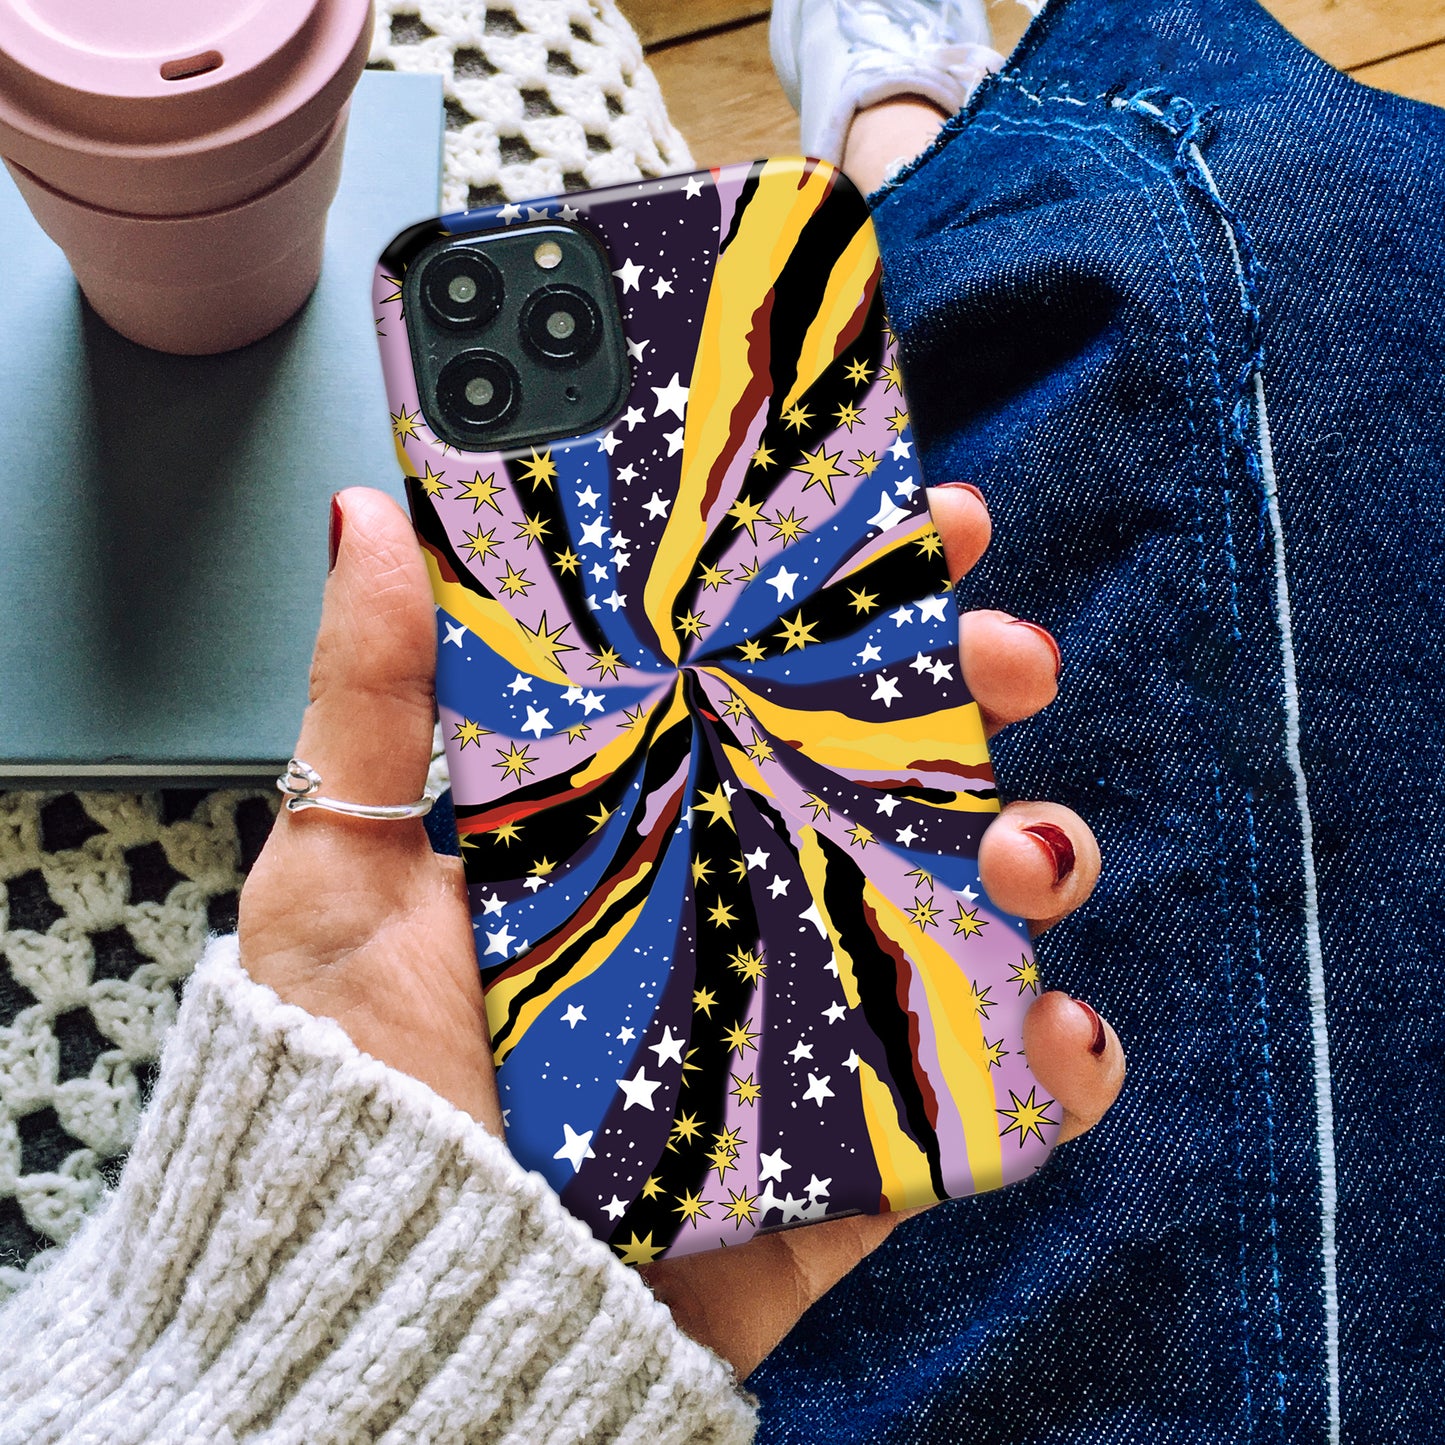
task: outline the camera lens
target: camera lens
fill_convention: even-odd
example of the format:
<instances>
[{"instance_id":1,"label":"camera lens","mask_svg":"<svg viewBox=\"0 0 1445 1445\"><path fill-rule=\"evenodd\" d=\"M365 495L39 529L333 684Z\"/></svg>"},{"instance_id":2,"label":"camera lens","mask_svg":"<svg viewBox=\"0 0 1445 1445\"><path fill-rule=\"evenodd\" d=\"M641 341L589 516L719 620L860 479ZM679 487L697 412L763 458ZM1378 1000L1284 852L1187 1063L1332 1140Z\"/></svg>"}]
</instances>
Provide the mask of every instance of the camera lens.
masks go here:
<instances>
[{"instance_id":1,"label":"camera lens","mask_svg":"<svg viewBox=\"0 0 1445 1445\"><path fill-rule=\"evenodd\" d=\"M542 288L529 297L522 311L520 325L523 341L537 355L550 362L561 363L582 361L596 349L601 339L602 327L600 311L590 296L575 287L557 285Z\"/></svg>"},{"instance_id":2,"label":"camera lens","mask_svg":"<svg viewBox=\"0 0 1445 1445\"><path fill-rule=\"evenodd\" d=\"M424 305L432 317L443 325L457 329L479 326L492 318L501 307L503 295L502 277L496 265L478 250L469 248L453 248L444 252L428 266L422 278L420 291Z\"/></svg>"},{"instance_id":3,"label":"camera lens","mask_svg":"<svg viewBox=\"0 0 1445 1445\"><path fill-rule=\"evenodd\" d=\"M514 411L519 397L520 383L515 369L497 353L473 349L453 357L440 372L437 385L437 399L447 418L461 428L471 431L482 431L504 422Z\"/></svg>"}]
</instances>

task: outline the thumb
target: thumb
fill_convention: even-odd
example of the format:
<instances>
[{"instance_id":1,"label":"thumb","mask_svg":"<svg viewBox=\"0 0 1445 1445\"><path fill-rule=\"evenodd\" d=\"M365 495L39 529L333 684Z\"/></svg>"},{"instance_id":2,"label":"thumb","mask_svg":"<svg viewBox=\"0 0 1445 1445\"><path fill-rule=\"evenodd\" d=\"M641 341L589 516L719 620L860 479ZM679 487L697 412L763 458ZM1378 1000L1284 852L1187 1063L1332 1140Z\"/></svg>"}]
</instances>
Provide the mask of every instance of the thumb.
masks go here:
<instances>
[{"instance_id":1,"label":"thumb","mask_svg":"<svg viewBox=\"0 0 1445 1445\"><path fill-rule=\"evenodd\" d=\"M435 619L425 564L410 523L396 503L379 491L357 487L339 492L333 500L332 529L334 552L310 674L310 694L295 755L320 773L324 795L370 805L412 802L422 795L430 760L434 718ZM329 824L344 821L330 814ZM298 822L307 815L288 815Z\"/></svg>"}]
</instances>

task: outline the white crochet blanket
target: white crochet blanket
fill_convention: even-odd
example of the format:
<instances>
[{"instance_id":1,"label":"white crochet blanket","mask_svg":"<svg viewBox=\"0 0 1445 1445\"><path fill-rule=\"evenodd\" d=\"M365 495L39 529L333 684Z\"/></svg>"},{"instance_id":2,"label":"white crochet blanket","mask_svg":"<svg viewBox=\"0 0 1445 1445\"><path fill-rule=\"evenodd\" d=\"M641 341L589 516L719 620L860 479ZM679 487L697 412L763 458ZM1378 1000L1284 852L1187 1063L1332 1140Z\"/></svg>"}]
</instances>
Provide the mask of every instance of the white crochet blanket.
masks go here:
<instances>
[{"instance_id":1,"label":"white crochet blanket","mask_svg":"<svg viewBox=\"0 0 1445 1445\"><path fill-rule=\"evenodd\" d=\"M276 793L171 791L156 793L0 793L0 1296L14 1288L24 1267L43 1263L45 1249L69 1238L117 1168L133 1133L160 1043L175 1014L178 985L198 960L207 932L234 928L237 893L275 815ZM371 63L376 68L440 73L444 78L446 129L443 210L527 198L686 169L691 163L684 141L669 121L632 29L609 0L379 0ZM446 785L437 759L431 785Z\"/></svg>"}]
</instances>

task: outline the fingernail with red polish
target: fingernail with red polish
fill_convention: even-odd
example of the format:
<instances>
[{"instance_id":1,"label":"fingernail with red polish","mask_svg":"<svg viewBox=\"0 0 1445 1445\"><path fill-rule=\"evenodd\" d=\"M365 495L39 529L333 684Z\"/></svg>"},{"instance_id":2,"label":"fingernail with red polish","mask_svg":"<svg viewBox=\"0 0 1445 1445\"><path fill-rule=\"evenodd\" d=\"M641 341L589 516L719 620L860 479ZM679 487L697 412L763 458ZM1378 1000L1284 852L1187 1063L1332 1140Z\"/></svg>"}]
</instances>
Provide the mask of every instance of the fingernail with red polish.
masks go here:
<instances>
[{"instance_id":1,"label":"fingernail with red polish","mask_svg":"<svg viewBox=\"0 0 1445 1445\"><path fill-rule=\"evenodd\" d=\"M335 566L343 530L343 515L339 500L339 493L331 496L328 547L328 576Z\"/></svg>"},{"instance_id":2,"label":"fingernail with red polish","mask_svg":"<svg viewBox=\"0 0 1445 1445\"><path fill-rule=\"evenodd\" d=\"M1013 619L1010 625L1018 625L1029 629L1046 642L1053 655L1056 681L1060 675L1062 668L1062 656L1057 642L1050 632L1037 624L1021 619Z\"/></svg>"},{"instance_id":3,"label":"fingernail with red polish","mask_svg":"<svg viewBox=\"0 0 1445 1445\"><path fill-rule=\"evenodd\" d=\"M1072 1000L1089 1020L1093 1030L1088 1052L1097 1057L1102 1055L1107 1045L1107 1037L1102 1019L1089 1004L1079 999Z\"/></svg>"},{"instance_id":4,"label":"fingernail with red polish","mask_svg":"<svg viewBox=\"0 0 1445 1445\"><path fill-rule=\"evenodd\" d=\"M964 490L976 497L981 504L987 506L986 498L980 489L976 486L966 482L955 481L939 484L945 487Z\"/></svg>"},{"instance_id":5,"label":"fingernail with red polish","mask_svg":"<svg viewBox=\"0 0 1445 1445\"><path fill-rule=\"evenodd\" d=\"M1074 847L1066 832L1057 825L1045 821L1023 826L1022 831L1034 837L1048 855L1053 865L1056 885L1062 883L1073 870L1076 861Z\"/></svg>"}]
</instances>

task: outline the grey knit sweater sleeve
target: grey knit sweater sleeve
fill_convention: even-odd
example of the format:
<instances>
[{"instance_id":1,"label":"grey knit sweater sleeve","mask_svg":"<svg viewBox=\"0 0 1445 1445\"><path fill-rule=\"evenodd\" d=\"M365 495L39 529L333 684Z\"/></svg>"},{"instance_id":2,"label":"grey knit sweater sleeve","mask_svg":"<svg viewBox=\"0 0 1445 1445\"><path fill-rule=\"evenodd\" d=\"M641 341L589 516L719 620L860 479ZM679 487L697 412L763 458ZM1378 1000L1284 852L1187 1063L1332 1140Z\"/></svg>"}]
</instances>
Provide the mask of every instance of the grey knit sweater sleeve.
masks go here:
<instances>
[{"instance_id":1,"label":"grey knit sweater sleeve","mask_svg":"<svg viewBox=\"0 0 1445 1445\"><path fill-rule=\"evenodd\" d=\"M214 940L188 987L137 1142L112 1195L79 1235L0 1314L0 1443L127 1445L131 1442L398 1442L747 1442L755 1419L723 1361L678 1332L665 1308L489 1133L426 1088L359 1052L338 1025L285 1004L241 970L234 937Z\"/></svg>"}]
</instances>

